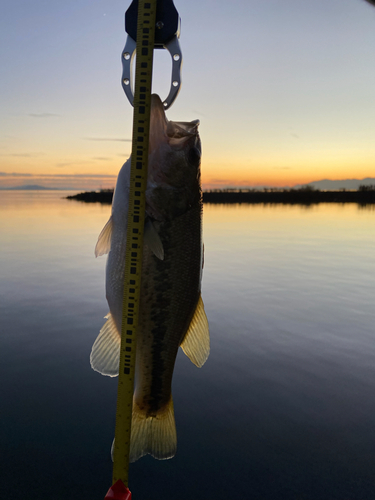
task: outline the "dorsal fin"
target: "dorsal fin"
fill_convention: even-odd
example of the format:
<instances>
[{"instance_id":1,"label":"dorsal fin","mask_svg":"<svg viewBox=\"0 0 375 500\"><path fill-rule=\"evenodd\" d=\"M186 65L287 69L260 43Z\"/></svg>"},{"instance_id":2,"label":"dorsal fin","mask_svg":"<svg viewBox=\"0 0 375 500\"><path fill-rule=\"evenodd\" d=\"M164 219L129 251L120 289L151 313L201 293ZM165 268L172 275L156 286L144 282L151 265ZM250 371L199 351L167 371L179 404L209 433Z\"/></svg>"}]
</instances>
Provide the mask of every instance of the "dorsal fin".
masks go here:
<instances>
[{"instance_id":1,"label":"dorsal fin","mask_svg":"<svg viewBox=\"0 0 375 500\"><path fill-rule=\"evenodd\" d=\"M209 329L208 322L204 309L204 303L200 295L196 309L188 330L181 344L181 347L190 360L198 367L202 367L209 355L210 349Z\"/></svg>"},{"instance_id":2,"label":"dorsal fin","mask_svg":"<svg viewBox=\"0 0 375 500\"><path fill-rule=\"evenodd\" d=\"M112 216L111 216L103 228L99 236L95 249L95 256L97 257L106 254L110 251L111 244L111 240L113 227Z\"/></svg>"}]
</instances>

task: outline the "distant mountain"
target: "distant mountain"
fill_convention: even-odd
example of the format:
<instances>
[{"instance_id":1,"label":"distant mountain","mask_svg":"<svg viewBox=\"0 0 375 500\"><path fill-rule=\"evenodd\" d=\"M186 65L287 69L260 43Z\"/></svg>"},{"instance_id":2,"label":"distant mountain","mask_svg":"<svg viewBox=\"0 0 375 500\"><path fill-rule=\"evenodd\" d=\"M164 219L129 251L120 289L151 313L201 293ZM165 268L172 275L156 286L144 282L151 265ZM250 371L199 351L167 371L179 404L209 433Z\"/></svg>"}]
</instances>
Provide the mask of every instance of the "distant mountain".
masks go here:
<instances>
[{"instance_id":1,"label":"distant mountain","mask_svg":"<svg viewBox=\"0 0 375 500\"><path fill-rule=\"evenodd\" d=\"M0 187L0 190L69 190L72 188L59 188L47 187L39 185L21 185L23 186L5 187Z\"/></svg>"},{"instance_id":2,"label":"distant mountain","mask_svg":"<svg viewBox=\"0 0 375 500\"><path fill-rule=\"evenodd\" d=\"M365 178L361 180L359 179L355 179L333 180L325 179L317 181L310 182L302 185L300 184L293 187L298 188L310 186L316 189L325 190L355 189L357 189L361 185L375 185L375 178Z\"/></svg>"}]
</instances>

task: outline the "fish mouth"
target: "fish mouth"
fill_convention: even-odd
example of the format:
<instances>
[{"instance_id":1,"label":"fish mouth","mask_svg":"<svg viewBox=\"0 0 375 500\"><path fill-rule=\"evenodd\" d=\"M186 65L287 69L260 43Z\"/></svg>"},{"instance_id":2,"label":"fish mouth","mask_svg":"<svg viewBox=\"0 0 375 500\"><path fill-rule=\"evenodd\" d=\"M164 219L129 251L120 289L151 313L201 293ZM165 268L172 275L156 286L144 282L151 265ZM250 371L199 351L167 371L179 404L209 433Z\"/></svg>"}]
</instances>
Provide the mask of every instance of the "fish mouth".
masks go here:
<instances>
[{"instance_id":1,"label":"fish mouth","mask_svg":"<svg viewBox=\"0 0 375 500\"><path fill-rule=\"evenodd\" d=\"M181 122L169 121L166 116L164 106L160 98L157 94L152 94L151 99L150 124L149 147L149 152L150 154L158 148L160 147L161 143L167 143L171 146L178 148L182 148L187 140L192 137L196 137L198 133L199 120L194 120L190 122Z\"/></svg>"},{"instance_id":2,"label":"fish mouth","mask_svg":"<svg viewBox=\"0 0 375 500\"><path fill-rule=\"evenodd\" d=\"M151 99L150 122L149 147L149 153L151 153L159 147L161 143L166 142L167 137L167 133L168 121L166 117L165 110L162 102L160 98L157 94L152 94Z\"/></svg>"}]
</instances>

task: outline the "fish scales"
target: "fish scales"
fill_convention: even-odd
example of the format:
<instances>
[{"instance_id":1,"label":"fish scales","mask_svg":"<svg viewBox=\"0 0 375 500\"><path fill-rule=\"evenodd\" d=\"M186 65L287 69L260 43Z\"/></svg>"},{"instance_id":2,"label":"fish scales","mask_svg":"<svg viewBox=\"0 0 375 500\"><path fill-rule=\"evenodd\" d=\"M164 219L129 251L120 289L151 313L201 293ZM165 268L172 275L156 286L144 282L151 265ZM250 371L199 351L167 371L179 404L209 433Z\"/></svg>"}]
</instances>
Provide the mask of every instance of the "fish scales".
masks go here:
<instances>
[{"instance_id":1,"label":"fish scales","mask_svg":"<svg viewBox=\"0 0 375 500\"><path fill-rule=\"evenodd\" d=\"M208 324L201 296L201 287L203 252L201 223L202 217L202 196L200 182L200 166L201 146L198 131L199 122L175 122L167 120L162 102L158 96L153 95L151 105L148 177L146 193L146 212L139 317L137 332L137 348L130 450L130 460L134 461L148 453L158 459L170 458L175 455L177 442L173 402L171 391L173 372L179 345L196 366L201 367L208 357L210 346ZM92 368L104 375L113 376L118 375L121 334L122 308L129 194L130 158L119 171L112 207L112 215L99 236L95 251L97 256L108 253L106 272L106 295L110 310L106 322L93 346L90 358Z\"/></svg>"},{"instance_id":2,"label":"fish scales","mask_svg":"<svg viewBox=\"0 0 375 500\"><path fill-rule=\"evenodd\" d=\"M199 298L200 290L201 238L201 202L177 218L160 224L159 233L165 252L164 260L159 260L146 246L144 250L140 310L140 320L137 338L137 357L135 403L149 414L153 414L163 408L170 402L172 377L177 351L189 326Z\"/></svg>"}]
</instances>

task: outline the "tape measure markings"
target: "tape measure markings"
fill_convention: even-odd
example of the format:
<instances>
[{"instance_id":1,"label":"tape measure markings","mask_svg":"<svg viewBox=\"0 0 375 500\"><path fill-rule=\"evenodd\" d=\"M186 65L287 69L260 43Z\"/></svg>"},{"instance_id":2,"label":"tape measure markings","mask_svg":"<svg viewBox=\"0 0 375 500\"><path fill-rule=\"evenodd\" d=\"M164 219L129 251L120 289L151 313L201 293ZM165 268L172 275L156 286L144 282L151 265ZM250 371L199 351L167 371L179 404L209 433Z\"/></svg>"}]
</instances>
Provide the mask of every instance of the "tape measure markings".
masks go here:
<instances>
[{"instance_id":1,"label":"tape measure markings","mask_svg":"<svg viewBox=\"0 0 375 500\"><path fill-rule=\"evenodd\" d=\"M145 218L145 193L147 182L148 145L149 137L152 73L154 42L154 32L156 13L156 0L140 0L138 8L135 85L133 127L131 166L125 271L123 303L123 313L121 335L120 362L116 417L115 441L113 451L114 460L113 469L113 485L119 478L127 487L128 483L128 475L134 379L136 346L136 332L138 321L141 279L144 222Z\"/></svg>"}]
</instances>

